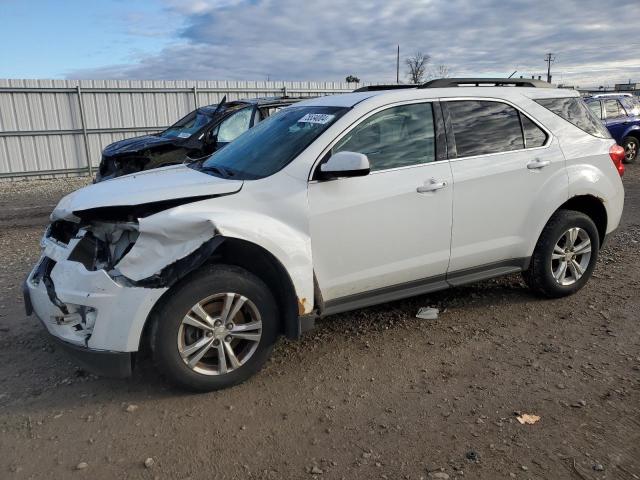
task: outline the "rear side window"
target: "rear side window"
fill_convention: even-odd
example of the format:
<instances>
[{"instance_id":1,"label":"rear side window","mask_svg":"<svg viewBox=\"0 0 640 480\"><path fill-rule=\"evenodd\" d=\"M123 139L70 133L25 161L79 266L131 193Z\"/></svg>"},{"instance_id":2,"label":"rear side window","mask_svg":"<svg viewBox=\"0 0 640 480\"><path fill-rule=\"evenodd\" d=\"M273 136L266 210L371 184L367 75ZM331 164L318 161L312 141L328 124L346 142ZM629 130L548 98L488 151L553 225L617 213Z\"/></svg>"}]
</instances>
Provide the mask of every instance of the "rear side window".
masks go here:
<instances>
[{"instance_id":1,"label":"rear side window","mask_svg":"<svg viewBox=\"0 0 640 480\"><path fill-rule=\"evenodd\" d=\"M626 112L622 108L618 100L614 99L608 99L604 101L604 106L606 114L606 119L611 119L618 118L626 116Z\"/></svg>"},{"instance_id":2,"label":"rear side window","mask_svg":"<svg viewBox=\"0 0 640 480\"><path fill-rule=\"evenodd\" d=\"M636 99L632 97L622 97L620 100L623 106L628 114L636 116L640 115L640 102Z\"/></svg>"},{"instance_id":3,"label":"rear side window","mask_svg":"<svg viewBox=\"0 0 640 480\"><path fill-rule=\"evenodd\" d=\"M449 112L454 135L456 148L458 157L462 157L489 154L522 149L524 148L523 134L518 111L514 108L504 103L488 101L467 100L445 102Z\"/></svg>"},{"instance_id":4,"label":"rear side window","mask_svg":"<svg viewBox=\"0 0 640 480\"><path fill-rule=\"evenodd\" d=\"M588 106L591 111L598 119L602 119L602 112L601 105L600 101L592 101L587 103Z\"/></svg>"},{"instance_id":5,"label":"rear side window","mask_svg":"<svg viewBox=\"0 0 640 480\"><path fill-rule=\"evenodd\" d=\"M602 138L610 138L609 133L599 120L594 116L581 98L577 97L566 97L562 98L538 99L536 102L590 135Z\"/></svg>"},{"instance_id":6,"label":"rear side window","mask_svg":"<svg viewBox=\"0 0 640 480\"><path fill-rule=\"evenodd\" d=\"M520 114L525 141L525 148L531 148L542 147L546 142L547 138L547 134L530 119L524 115Z\"/></svg>"}]
</instances>

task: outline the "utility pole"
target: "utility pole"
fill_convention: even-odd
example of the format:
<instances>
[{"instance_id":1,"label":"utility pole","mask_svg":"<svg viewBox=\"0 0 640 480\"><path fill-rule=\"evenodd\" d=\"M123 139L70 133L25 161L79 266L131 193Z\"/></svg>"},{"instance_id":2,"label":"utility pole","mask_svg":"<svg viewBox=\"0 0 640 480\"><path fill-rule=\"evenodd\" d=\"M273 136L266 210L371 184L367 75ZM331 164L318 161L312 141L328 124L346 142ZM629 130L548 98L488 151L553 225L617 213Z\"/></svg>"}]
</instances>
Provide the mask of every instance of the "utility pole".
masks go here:
<instances>
[{"instance_id":1,"label":"utility pole","mask_svg":"<svg viewBox=\"0 0 640 480\"><path fill-rule=\"evenodd\" d=\"M555 58L552 53L547 53L545 60L546 61L548 65L547 74L547 82L550 83L552 78L551 75L551 63L555 61Z\"/></svg>"},{"instance_id":2,"label":"utility pole","mask_svg":"<svg viewBox=\"0 0 640 480\"><path fill-rule=\"evenodd\" d=\"M396 83L399 84L399 79L400 59L400 47L398 43L397 49L397 53L396 70Z\"/></svg>"}]
</instances>

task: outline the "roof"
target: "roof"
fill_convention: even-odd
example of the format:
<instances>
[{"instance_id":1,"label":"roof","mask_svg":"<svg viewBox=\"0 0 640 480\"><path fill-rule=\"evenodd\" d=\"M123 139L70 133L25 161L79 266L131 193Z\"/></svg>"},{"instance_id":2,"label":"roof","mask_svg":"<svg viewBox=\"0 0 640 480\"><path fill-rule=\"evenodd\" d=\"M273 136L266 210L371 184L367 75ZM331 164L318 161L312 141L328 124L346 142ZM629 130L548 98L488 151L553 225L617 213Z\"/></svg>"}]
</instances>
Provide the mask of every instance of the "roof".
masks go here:
<instances>
[{"instance_id":1,"label":"roof","mask_svg":"<svg viewBox=\"0 0 640 480\"><path fill-rule=\"evenodd\" d=\"M519 98L523 96L531 99L548 98L579 97L579 92L571 90L554 88L512 87L481 86L477 87L460 86L462 87L436 88L412 88L376 91L356 92L319 97L302 102L306 106L323 106L352 107L364 101L382 105L390 103L420 99L429 99L459 97L474 97L501 98L506 100Z\"/></svg>"},{"instance_id":2,"label":"roof","mask_svg":"<svg viewBox=\"0 0 640 480\"><path fill-rule=\"evenodd\" d=\"M310 97L290 97L268 97L250 98L225 102L224 107L224 111L227 111L243 107L249 105L255 105L259 107L268 107L287 106L300 101L308 99ZM219 104L213 104L199 108L201 108L209 113L213 113L217 108Z\"/></svg>"}]
</instances>

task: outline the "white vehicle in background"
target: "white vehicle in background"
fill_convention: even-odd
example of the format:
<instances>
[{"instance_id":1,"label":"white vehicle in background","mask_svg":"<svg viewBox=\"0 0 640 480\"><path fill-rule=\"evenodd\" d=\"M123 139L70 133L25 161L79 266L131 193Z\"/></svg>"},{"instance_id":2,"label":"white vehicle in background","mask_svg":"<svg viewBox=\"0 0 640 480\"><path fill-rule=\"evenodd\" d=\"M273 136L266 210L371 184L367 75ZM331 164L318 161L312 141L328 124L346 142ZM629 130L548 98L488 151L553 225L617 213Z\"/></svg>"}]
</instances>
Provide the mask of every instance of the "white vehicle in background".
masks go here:
<instances>
[{"instance_id":1,"label":"white vehicle in background","mask_svg":"<svg viewBox=\"0 0 640 480\"><path fill-rule=\"evenodd\" d=\"M43 255L25 282L26 311L34 311L48 330L95 371L113 375L129 375L135 353L148 343L160 371L174 383L199 392L222 388L244 381L265 363L279 334L297 339L319 317L520 271L533 291L548 297L562 297L580 290L591 276L603 241L617 228L623 208L623 152L575 92L553 88L542 81L514 79L442 79L414 88L364 91L304 101L273 115L206 160L129 175L83 188L62 199L50 217L52 221L42 241Z\"/></svg>"}]
</instances>

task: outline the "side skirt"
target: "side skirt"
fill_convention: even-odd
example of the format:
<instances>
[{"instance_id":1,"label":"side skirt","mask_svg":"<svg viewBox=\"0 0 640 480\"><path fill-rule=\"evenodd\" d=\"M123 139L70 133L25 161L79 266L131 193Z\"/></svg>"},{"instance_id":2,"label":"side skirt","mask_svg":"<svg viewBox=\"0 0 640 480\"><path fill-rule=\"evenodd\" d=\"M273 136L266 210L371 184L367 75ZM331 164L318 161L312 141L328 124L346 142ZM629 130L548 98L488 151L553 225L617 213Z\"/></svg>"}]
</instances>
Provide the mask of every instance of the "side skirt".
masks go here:
<instances>
[{"instance_id":1,"label":"side skirt","mask_svg":"<svg viewBox=\"0 0 640 480\"><path fill-rule=\"evenodd\" d=\"M326 301L323 309L319 312L320 316L326 316L402 299L459 286L526 270L529 266L530 258L521 258L498 262L437 276L356 294Z\"/></svg>"}]
</instances>

